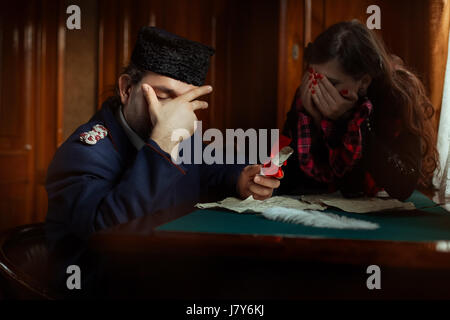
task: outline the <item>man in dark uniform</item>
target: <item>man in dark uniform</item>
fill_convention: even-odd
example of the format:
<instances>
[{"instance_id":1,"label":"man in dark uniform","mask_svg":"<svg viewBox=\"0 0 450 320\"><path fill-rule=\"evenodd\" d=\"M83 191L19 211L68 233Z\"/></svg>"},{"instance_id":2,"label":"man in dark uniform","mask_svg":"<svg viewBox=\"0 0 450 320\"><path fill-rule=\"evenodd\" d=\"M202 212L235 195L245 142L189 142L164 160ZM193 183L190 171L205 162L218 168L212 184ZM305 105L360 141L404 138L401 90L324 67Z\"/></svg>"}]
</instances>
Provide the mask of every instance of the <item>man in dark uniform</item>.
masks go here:
<instances>
[{"instance_id":1,"label":"man in dark uniform","mask_svg":"<svg viewBox=\"0 0 450 320\"><path fill-rule=\"evenodd\" d=\"M195 110L207 108L207 103L196 99L212 91L211 86L201 86L205 79L213 49L153 27L143 27L139 33L137 42L133 51L130 64L119 78L116 96L105 101L100 111L87 123L79 127L57 151L48 171L46 186L49 204L46 222L54 240L69 234L83 238L100 229L126 222L137 217L181 204L194 204L214 189L223 197L235 195L244 198L253 195L255 199L264 199L271 196L273 189L279 186L279 180L259 175L260 165L237 165L175 164L170 155L180 141L172 141L173 130L181 129L194 134ZM188 135L183 143L193 140Z\"/></svg>"}]
</instances>

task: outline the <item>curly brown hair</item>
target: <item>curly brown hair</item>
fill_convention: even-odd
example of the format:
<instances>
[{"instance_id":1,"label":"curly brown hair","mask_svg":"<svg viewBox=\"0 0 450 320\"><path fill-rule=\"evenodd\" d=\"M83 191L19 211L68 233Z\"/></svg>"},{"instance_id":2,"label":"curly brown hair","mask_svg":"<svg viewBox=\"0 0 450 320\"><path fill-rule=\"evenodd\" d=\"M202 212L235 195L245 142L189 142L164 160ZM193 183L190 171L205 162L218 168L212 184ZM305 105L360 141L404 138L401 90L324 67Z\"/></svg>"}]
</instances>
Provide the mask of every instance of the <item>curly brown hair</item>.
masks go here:
<instances>
[{"instance_id":1,"label":"curly brown hair","mask_svg":"<svg viewBox=\"0 0 450 320\"><path fill-rule=\"evenodd\" d=\"M372 77L372 82L367 91L367 96L378 110L377 114L384 119L388 117L401 119L402 127L414 135L420 137L422 153L422 166L420 172L419 184L425 187L430 187L434 171L439 165L436 144L436 135L432 121L435 110L427 94L423 84L416 74L406 67L400 58L388 52L384 43L380 37L356 19L348 22L341 22L333 25L317 37L314 42L309 44L305 51L305 63L321 64L337 58L345 72L357 80L367 74ZM382 123L380 118L375 118L375 122Z\"/></svg>"}]
</instances>

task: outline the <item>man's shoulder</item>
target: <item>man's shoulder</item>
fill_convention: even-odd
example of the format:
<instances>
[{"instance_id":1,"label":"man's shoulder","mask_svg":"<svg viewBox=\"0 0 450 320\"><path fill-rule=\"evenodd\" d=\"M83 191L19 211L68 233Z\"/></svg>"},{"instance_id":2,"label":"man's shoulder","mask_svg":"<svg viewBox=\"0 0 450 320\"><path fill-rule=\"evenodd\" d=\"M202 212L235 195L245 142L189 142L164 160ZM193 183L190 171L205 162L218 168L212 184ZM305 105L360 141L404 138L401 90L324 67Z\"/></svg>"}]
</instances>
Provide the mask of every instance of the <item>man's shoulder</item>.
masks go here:
<instances>
[{"instance_id":1,"label":"man's shoulder","mask_svg":"<svg viewBox=\"0 0 450 320\"><path fill-rule=\"evenodd\" d=\"M58 149L49 168L49 172L59 172L63 171L80 172L92 172L99 171L100 174L103 171L109 172L120 165L120 158L109 136L109 131L103 122L95 118L77 128Z\"/></svg>"},{"instance_id":2,"label":"man's shoulder","mask_svg":"<svg viewBox=\"0 0 450 320\"><path fill-rule=\"evenodd\" d=\"M61 146L59 150L77 151L83 153L95 154L105 152L112 152L115 150L112 142L109 136L111 134L103 121L97 119L93 119L88 122L78 127Z\"/></svg>"}]
</instances>

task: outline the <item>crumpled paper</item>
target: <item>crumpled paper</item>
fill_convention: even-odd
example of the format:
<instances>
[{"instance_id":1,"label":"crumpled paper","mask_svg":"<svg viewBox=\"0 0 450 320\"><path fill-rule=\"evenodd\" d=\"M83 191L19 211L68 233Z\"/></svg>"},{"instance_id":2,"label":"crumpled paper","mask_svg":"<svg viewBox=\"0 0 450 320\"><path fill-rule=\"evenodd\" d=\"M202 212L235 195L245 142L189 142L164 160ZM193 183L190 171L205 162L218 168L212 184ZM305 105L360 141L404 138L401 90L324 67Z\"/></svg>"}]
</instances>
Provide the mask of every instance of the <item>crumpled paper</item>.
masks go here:
<instances>
[{"instance_id":1,"label":"crumpled paper","mask_svg":"<svg viewBox=\"0 0 450 320\"><path fill-rule=\"evenodd\" d=\"M209 203L200 203L196 204L196 207L201 209L218 208L222 208L234 211L239 213L248 212L262 212L268 208L279 207L298 209L321 210L325 210L327 206L317 203L309 203L299 200L298 197L280 196L276 196L263 200L255 200L251 195L247 199L243 200L232 197L227 198L221 201Z\"/></svg>"},{"instance_id":2,"label":"crumpled paper","mask_svg":"<svg viewBox=\"0 0 450 320\"><path fill-rule=\"evenodd\" d=\"M331 194L308 195L296 196L276 196L263 200L256 200L251 196L244 200L239 199L234 197L230 197L217 202L207 203L199 203L195 206L200 209L219 208L223 208L240 213L247 212L256 212L260 213L270 208L278 207L302 210L317 210L322 211L329 207L334 207L350 213L368 213L384 211L411 210L415 210L415 205L410 202L402 202L396 199L390 198L385 194L381 194L376 197L345 198L339 193Z\"/></svg>"},{"instance_id":3,"label":"crumpled paper","mask_svg":"<svg viewBox=\"0 0 450 320\"><path fill-rule=\"evenodd\" d=\"M338 208L344 211L352 213L367 213L394 210L415 210L415 205L411 202L402 202L396 199L388 198L384 195L380 197L345 198L339 193L334 193L332 194L308 195L301 195L301 200L311 204L319 204Z\"/></svg>"}]
</instances>

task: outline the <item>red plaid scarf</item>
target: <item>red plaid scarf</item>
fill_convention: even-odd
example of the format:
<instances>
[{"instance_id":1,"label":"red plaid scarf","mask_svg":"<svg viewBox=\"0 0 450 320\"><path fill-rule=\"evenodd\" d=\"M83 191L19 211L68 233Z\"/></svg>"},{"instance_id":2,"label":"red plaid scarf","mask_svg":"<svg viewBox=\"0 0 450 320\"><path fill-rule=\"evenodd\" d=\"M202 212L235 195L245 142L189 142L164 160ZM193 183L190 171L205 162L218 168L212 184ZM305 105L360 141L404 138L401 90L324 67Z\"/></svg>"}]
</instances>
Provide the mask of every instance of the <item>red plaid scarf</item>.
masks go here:
<instances>
[{"instance_id":1,"label":"red plaid scarf","mask_svg":"<svg viewBox=\"0 0 450 320\"><path fill-rule=\"evenodd\" d=\"M321 138L327 148L328 154L328 159L318 159L312 152L312 133L313 120L304 110L301 103L300 98L297 98L296 105L298 113L298 141L297 148L301 170L309 176L320 182L331 183L337 178L343 177L356 163L362 157L362 139L360 127L363 122L370 114L372 110L372 106L371 101L367 100L355 109L352 117L348 122L345 132L340 143L336 146L329 145L329 141L333 134L336 125L331 121L327 119L323 119L319 128L322 133Z\"/></svg>"}]
</instances>

